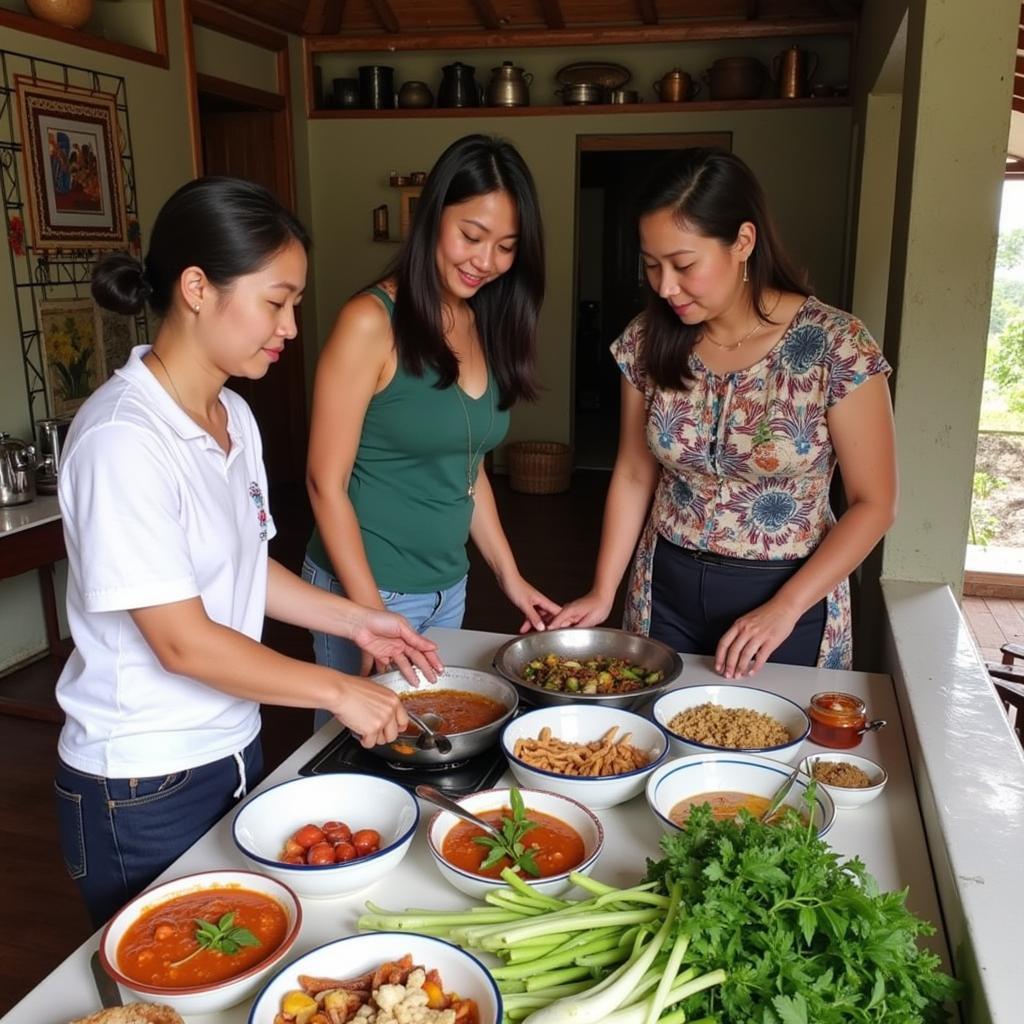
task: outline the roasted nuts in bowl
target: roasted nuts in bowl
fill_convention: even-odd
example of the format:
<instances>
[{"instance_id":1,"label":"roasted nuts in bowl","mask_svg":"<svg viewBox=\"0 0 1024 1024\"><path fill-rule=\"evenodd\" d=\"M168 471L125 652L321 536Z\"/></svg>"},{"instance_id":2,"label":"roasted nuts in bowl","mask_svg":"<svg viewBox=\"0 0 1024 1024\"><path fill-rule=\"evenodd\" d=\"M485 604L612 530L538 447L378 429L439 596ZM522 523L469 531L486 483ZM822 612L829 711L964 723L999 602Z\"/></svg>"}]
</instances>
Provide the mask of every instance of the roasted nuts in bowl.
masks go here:
<instances>
[{"instance_id":1,"label":"roasted nuts in bowl","mask_svg":"<svg viewBox=\"0 0 1024 1024\"><path fill-rule=\"evenodd\" d=\"M807 755L800 768L827 791L838 808L845 809L859 808L879 796L887 783L887 774L881 766L867 758L843 752Z\"/></svg>"}]
</instances>

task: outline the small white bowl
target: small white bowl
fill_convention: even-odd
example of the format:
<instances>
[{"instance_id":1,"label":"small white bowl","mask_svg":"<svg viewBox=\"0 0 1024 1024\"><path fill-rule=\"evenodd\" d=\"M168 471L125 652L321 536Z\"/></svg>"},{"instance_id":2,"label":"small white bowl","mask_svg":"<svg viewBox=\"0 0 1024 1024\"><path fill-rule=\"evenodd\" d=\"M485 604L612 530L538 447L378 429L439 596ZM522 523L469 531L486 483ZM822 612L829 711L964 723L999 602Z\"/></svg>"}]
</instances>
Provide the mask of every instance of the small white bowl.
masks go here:
<instances>
[{"instance_id":1,"label":"small white bowl","mask_svg":"<svg viewBox=\"0 0 1024 1024\"><path fill-rule=\"evenodd\" d=\"M666 826L678 832L679 828L670 818L670 811L681 801L714 791L739 792L767 798L772 797L792 772L792 767L781 762L757 755L734 752L691 755L667 762L654 772L648 780L646 794L648 803L657 818ZM832 826L835 815L835 806L831 797L824 787L819 786L815 793L814 823L819 836L824 836ZM797 777L783 802L784 806L792 807L802 813L805 809L804 793L812 780L801 772Z\"/></svg>"},{"instance_id":2,"label":"small white bowl","mask_svg":"<svg viewBox=\"0 0 1024 1024\"><path fill-rule=\"evenodd\" d=\"M817 780L819 787L824 789L831 797L837 808L844 809L856 809L868 803L880 795L886 784L888 777L884 769L872 760L840 751L826 753L818 753L806 756L801 764L801 770L811 777L814 763L819 762L843 762L851 764L859 768L867 774L872 784L868 787L858 788L835 786Z\"/></svg>"},{"instance_id":3,"label":"small white bowl","mask_svg":"<svg viewBox=\"0 0 1024 1024\"><path fill-rule=\"evenodd\" d=\"M408 852L420 818L417 800L400 785L371 775L350 773L295 778L254 795L236 813L232 827L233 837L238 849L258 870L291 886L301 897L326 899L349 895L373 884L393 870ZM322 865L291 865L278 859L286 840L298 829L308 823L320 825L329 820L342 820L354 831L373 828L382 836L379 852L342 863Z\"/></svg>"},{"instance_id":4,"label":"small white bowl","mask_svg":"<svg viewBox=\"0 0 1024 1024\"><path fill-rule=\"evenodd\" d=\"M535 810L559 819L575 829L584 843L584 860L570 870L541 879L526 878L530 886L547 895L558 895L574 887L568 875L574 872L585 875L591 872L604 844L604 831L600 821L592 811L571 797L530 789L520 789L527 810ZM504 880L486 878L456 867L443 858L441 850L449 831L462 820L447 811L439 811L430 821L427 833L428 846L441 875L457 889L476 899L483 899L488 892L506 886ZM481 791L461 798L455 801L467 810L476 814L509 806L510 791L507 787Z\"/></svg>"},{"instance_id":5,"label":"small white bowl","mask_svg":"<svg viewBox=\"0 0 1024 1024\"><path fill-rule=\"evenodd\" d=\"M789 743L763 748L746 748L741 752L761 754L796 765L804 741L810 730L810 721L801 707L789 699L767 690L729 683L686 686L670 691L658 699L652 707L652 716L668 737L673 755L684 756L707 752L728 752L729 748L723 748L683 738L669 728L669 723L677 714L709 702L728 708L743 708L769 715L785 727L791 738Z\"/></svg>"},{"instance_id":6,"label":"small white bowl","mask_svg":"<svg viewBox=\"0 0 1024 1024\"><path fill-rule=\"evenodd\" d=\"M106 926L100 940L100 961L106 973L138 1000L165 1004L184 1016L215 1013L244 1001L256 991L264 978L281 963L298 937L302 918L300 901L287 886L258 873L241 870L218 870L198 873L156 885L135 897L117 912ZM187 893L224 887L235 887L258 892L276 900L286 912L288 924L284 941L269 957L235 977L206 985L184 988L169 988L136 982L121 972L118 960L118 947L127 930L144 913L153 907Z\"/></svg>"},{"instance_id":7,"label":"small white bowl","mask_svg":"<svg viewBox=\"0 0 1024 1024\"><path fill-rule=\"evenodd\" d=\"M299 974L344 979L357 977L389 961L394 961L409 953L415 965L438 970L446 992L457 992L462 998L472 998L478 1005L480 1024L500 1024L503 1016L503 1002L497 986L486 969L474 956L443 940L404 931L362 934L336 940L314 949L290 963L269 980L255 1000L249 1013L248 1024L272 1024L281 1009L282 998L289 992L300 989Z\"/></svg>"},{"instance_id":8,"label":"small white bowl","mask_svg":"<svg viewBox=\"0 0 1024 1024\"><path fill-rule=\"evenodd\" d=\"M593 809L609 808L637 796L643 791L647 778L668 755L668 741L664 732L647 718L623 709L585 705L561 705L541 708L525 713L505 726L501 738L502 748L516 778L522 785L573 798ZM514 751L517 739L536 739L544 727L550 728L553 736L568 742L587 743L598 739L614 726L620 727L617 739L630 732L629 744L649 753L651 759L645 767L624 773L597 777L575 777L533 767L515 756Z\"/></svg>"}]
</instances>

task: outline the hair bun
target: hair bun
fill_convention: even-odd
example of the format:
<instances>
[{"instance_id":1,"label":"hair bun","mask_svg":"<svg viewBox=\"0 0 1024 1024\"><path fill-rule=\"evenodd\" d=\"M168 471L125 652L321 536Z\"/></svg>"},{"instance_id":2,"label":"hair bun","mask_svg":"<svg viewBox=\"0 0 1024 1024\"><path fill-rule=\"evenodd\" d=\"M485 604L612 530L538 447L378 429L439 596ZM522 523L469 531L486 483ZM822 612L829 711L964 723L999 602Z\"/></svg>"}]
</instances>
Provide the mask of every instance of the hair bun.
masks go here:
<instances>
[{"instance_id":1,"label":"hair bun","mask_svg":"<svg viewBox=\"0 0 1024 1024\"><path fill-rule=\"evenodd\" d=\"M97 264L93 271L91 289L93 297L100 307L125 315L138 314L154 290L147 278L144 266L137 258L126 252L117 252L106 257Z\"/></svg>"}]
</instances>

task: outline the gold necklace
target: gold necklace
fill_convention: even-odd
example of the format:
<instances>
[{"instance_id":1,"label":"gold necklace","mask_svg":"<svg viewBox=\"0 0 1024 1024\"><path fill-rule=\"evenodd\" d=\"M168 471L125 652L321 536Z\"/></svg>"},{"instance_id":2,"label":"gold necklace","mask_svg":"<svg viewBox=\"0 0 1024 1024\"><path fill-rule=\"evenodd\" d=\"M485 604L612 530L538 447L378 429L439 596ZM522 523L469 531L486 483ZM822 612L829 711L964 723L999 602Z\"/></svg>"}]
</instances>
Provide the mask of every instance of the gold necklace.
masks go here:
<instances>
[{"instance_id":1,"label":"gold necklace","mask_svg":"<svg viewBox=\"0 0 1024 1024\"><path fill-rule=\"evenodd\" d=\"M701 332L700 340L704 340L716 347L724 351L734 351L740 349L743 343L766 326L765 322L759 320L752 329L745 334L737 341L731 344L726 345L716 341L705 332ZM781 293L766 316L769 321L771 317L781 300Z\"/></svg>"},{"instance_id":2,"label":"gold necklace","mask_svg":"<svg viewBox=\"0 0 1024 1024\"><path fill-rule=\"evenodd\" d=\"M154 347L149 350L156 359L161 367L172 389L178 405L186 414L191 416L184 404L173 380L164 362Z\"/></svg>"},{"instance_id":3,"label":"gold necklace","mask_svg":"<svg viewBox=\"0 0 1024 1024\"><path fill-rule=\"evenodd\" d=\"M485 443L493 427L494 413L494 404L491 392L491 379L488 371L487 388L485 394L489 397L490 413L488 428L474 452L472 445L472 428L468 408L462 394L462 390L457 380L453 386L456 394L464 413L467 431L467 467L466 471L467 495L471 501L475 496L475 481L476 473L479 467L479 460Z\"/></svg>"}]
</instances>

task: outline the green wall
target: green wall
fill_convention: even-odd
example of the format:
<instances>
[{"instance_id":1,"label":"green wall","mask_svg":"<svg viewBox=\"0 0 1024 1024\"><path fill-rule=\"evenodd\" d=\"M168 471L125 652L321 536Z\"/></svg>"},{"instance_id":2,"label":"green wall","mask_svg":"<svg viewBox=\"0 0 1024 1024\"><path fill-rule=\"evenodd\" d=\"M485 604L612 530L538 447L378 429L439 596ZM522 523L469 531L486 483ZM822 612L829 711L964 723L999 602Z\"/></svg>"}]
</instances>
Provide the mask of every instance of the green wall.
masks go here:
<instances>
[{"instance_id":1,"label":"green wall","mask_svg":"<svg viewBox=\"0 0 1024 1024\"><path fill-rule=\"evenodd\" d=\"M499 134L517 144L537 180L547 235L548 291L541 322L540 369L546 390L536 404L515 409L510 438L570 441L577 137L583 135L709 132L732 132L733 150L751 164L768 193L784 238L798 259L809 268L819 296L829 301L841 300L850 144L849 108L792 109L751 112L706 112L548 116L314 120L308 125L311 199L318 315L322 334L329 330L341 302L372 279L394 255L395 246L371 241L371 210L381 203L390 203L393 234L397 229L397 194L386 186L388 171L426 170L449 142L472 131ZM455 59L449 55L431 55L431 61ZM562 58L572 59L575 51L563 51Z\"/></svg>"}]
</instances>

